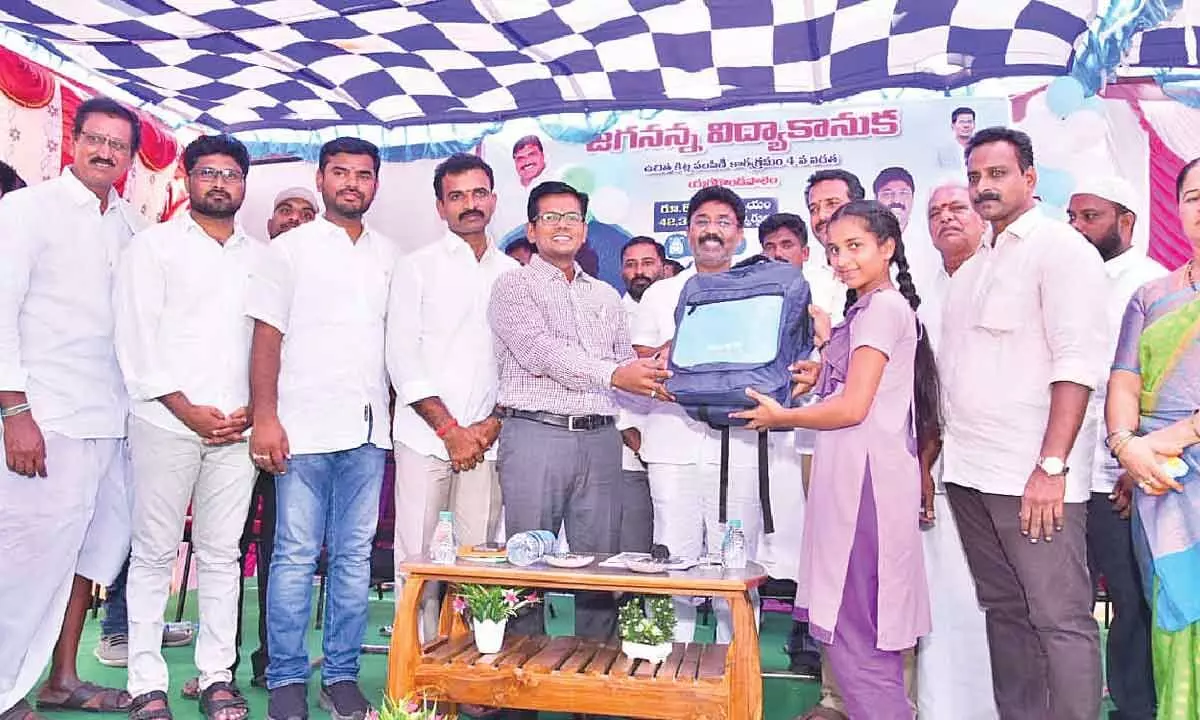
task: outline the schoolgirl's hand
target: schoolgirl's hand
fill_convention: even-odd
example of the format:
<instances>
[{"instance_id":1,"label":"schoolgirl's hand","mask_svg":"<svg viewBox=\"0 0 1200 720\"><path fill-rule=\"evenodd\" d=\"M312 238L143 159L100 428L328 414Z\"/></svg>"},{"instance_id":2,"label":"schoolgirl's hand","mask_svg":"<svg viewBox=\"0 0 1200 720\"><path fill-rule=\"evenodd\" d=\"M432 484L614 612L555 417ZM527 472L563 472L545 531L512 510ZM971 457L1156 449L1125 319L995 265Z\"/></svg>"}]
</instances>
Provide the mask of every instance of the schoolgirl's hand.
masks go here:
<instances>
[{"instance_id":1,"label":"schoolgirl's hand","mask_svg":"<svg viewBox=\"0 0 1200 720\"><path fill-rule=\"evenodd\" d=\"M808 309L810 316L814 322L814 345L818 348L823 348L825 344L830 340L832 324L830 314L816 305L810 305Z\"/></svg>"},{"instance_id":2,"label":"schoolgirl's hand","mask_svg":"<svg viewBox=\"0 0 1200 720\"><path fill-rule=\"evenodd\" d=\"M746 394L758 404L752 409L731 413L729 417L748 420L747 428L754 430L764 430L785 426L783 420L784 410L780 404L772 398L756 391L751 388L746 388Z\"/></svg>"}]
</instances>

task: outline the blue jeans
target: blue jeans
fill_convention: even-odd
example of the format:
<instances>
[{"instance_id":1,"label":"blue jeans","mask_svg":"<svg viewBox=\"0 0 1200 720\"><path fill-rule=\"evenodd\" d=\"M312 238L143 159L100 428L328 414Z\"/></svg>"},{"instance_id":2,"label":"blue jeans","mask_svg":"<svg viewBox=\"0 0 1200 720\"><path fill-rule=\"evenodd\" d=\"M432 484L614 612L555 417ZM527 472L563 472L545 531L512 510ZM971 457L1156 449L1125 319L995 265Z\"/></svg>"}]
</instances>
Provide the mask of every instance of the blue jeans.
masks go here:
<instances>
[{"instance_id":1,"label":"blue jeans","mask_svg":"<svg viewBox=\"0 0 1200 720\"><path fill-rule=\"evenodd\" d=\"M322 680L324 685L358 678L360 650L367 624L370 581L370 555L377 524L386 451L367 444L354 449L328 453L294 455L288 462L288 471L276 478L277 509L274 551L271 562L267 600L269 662L266 675L269 689L307 681L310 669L307 642L312 602L313 578L324 543L328 555L326 620L324 630Z\"/></svg>"},{"instance_id":2,"label":"blue jeans","mask_svg":"<svg viewBox=\"0 0 1200 720\"><path fill-rule=\"evenodd\" d=\"M128 627L126 597L126 584L129 565L129 560L127 559L120 572L105 592L105 611L104 616L101 620L101 636L107 636L128 633Z\"/></svg>"}]
</instances>

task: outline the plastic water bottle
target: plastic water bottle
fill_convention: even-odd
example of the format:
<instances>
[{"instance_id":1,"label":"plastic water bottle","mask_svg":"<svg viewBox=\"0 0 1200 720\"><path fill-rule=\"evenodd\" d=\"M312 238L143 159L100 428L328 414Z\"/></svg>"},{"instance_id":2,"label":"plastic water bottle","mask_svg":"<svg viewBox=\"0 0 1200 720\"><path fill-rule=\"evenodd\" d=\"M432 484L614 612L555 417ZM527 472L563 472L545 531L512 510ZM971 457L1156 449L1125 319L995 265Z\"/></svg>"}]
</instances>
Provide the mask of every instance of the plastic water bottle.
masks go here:
<instances>
[{"instance_id":1,"label":"plastic water bottle","mask_svg":"<svg viewBox=\"0 0 1200 720\"><path fill-rule=\"evenodd\" d=\"M457 555L457 544L453 524L453 514L449 511L440 511L438 523L434 530L430 544L430 558L432 563L439 564L455 564Z\"/></svg>"},{"instance_id":2,"label":"plastic water bottle","mask_svg":"<svg viewBox=\"0 0 1200 720\"><path fill-rule=\"evenodd\" d=\"M728 569L746 569L747 561L746 541L740 519L730 519L727 525L727 530L722 545L722 559L724 567Z\"/></svg>"},{"instance_id":3,"label":"plastic water bottle","mask_svg":"<svg viewBox=\"0 0 1200 720\"><path fill-rule=\"evenodd\" d=\"M507 559L510 564L522 567L529 566L538 561L545 555L553 552L557 538L553 532L545 530L536 530L518 533L509 538L506 544L506 551Z\"/></svg>"}]
</instances>

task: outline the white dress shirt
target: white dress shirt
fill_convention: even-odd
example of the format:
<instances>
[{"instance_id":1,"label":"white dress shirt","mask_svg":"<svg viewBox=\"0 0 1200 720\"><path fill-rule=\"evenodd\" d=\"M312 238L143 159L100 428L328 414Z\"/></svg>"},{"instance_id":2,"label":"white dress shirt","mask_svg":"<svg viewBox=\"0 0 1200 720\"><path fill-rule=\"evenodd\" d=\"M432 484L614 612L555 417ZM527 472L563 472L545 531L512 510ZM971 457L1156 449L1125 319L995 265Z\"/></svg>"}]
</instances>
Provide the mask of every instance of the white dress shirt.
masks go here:
<instances>
[{"instance_id":1,"label":"white dress shirt","mask_svg":"<svg viewBox=\"0 0 1200 720\"><path fill-rule=\"evenodd\" d=\"M1102 263L1094 247L1068 224L1048 217L1035 207L1016 220L992 242L990 230L985 236L980 250L951 277L944 313L939 355L945 418L943 458L944 480L992 494L1020 496L1038 460L1049 416L1052 383L1066 381L1094 389L1107 361L1106 281ZM1067 461L1066 502L1088 501L1096 430L1086 417Z\"/></svg>"},{"instance_id":2,"label":"white dress shirt","mask_svg":"<svg viewBox=\"0 0 1200 720\"><path fill-rule=\"evenodd\" d=\"M831 327L841 322L844 315L847 287L836 276L834 271L825 261L822 249L819 261L814 261L815 255L810 255L810 259L802 268L802 272L809 285L813 303L829 315ZM817 431L809 429L796 429L794 433L794 448L798 454L811 455L814 447ZM811 359L819 361L821 355L815 348ZM812 396L809 402L815 402L820 399Z\"/></svg>"},{"instance_id":3,"label":"white dress shirt","mask_svg":"<svg viewBox=\"0 0 1200 720\"><path fill-rule=\"evenodd\" d=\"M175 219L152 227L136 235L122 257L116 292L116 350L132 402L131 413L143 421L172 432L190 436L195 434L156 398L181 391L192 404L215 407L227 415L249 404L249 354L253 323L244 313L253 255L265 246L248 236L239 225L223 245L198 225L189 212Z\"/></svg>"},{"instance_id":4,"label":"white dress shirt","mask_svg":"<svg viewBox=\"0 0 1200 720\"><path fill-rule=\"evenodd\" d=\"M410 405L425 398L437 396L463 428L486 418L495 407L498 390L498 373L492 334L487 315L493 285L499 276L520 264L490 243L479 260L467 242L448 230L441 239L399 257L393 270L388 313L386 350L387 365L397 396L392 438L418 453L449 461L444 443ZM487 452L486 459L495 459L495 444Z\"/></svg>"},{"instance_id":5,"label":"white dress shirt","mask_svg":"<svg viewBox=\"0 0 1200 720\"><path fill-rule=\"evenodd\" d=\"M616 396L619 407L619 411L616 425L618 430L637 428L640 433L648 403L656 402L644 397L621 391L617 391ZM622 470L635 472L647 470L645 464L639 459L637 454L623 443L622 448ZM630 328L634 327L640 303L627 292L621 299L622 307L625 311L627 324Z\"/></svg>"},{"instance_id":6,"label":"white dress shirt","mask_svg":"<svg viewBox=\"0 0 1200 720\"><path fill-rule=\"evenodd\" d=\"M112 189L103 215L98 197L86 188L68 168L57 178L4 195L0 202L0 365L0 391L25 392L40 429L74 438L124 438L128 401L114 349L112 297L115 271L122 248L144 223Z\"/></svg>"},{"instance_id":7,"label":"white dress shirt","mask_svg":"<svg viewBox=\"0 0 1200 720\"><path fill-rule=\"evenodd\" d=\"M328 453L356 448L367 443L390 449L389 398L384 346L389 284L397 253L395 242L366 225L357 242L352 242L345 230L320 216L279 236L256 255L247 304L247 315L277 328L283 335L281 365L278 383L278 414L294 454Z\"/></svg>"},{"instance_id":8,"label":"white dress shirt","mask_svg":"<svg viewBox=\"0 0 1200 720\"><path fill-rule=\"evenodd\" d=\"M641 425L642 444L640 454L645 462L679 465L720 463L721 433L707 424L691 419L682 407L675 403L658 401L648 406ZM675 331L675 311L684 283L696 273L694 266L675 276L655 282L643 294L631 332L633 345L657 347L673 339ZM733 428L730 433L729 467L758 468L757 433L741 428Z\"/></svg>"},{"instance_id":9,"label":"white dress shirt","mask_svg":"<svg viewBox=\"0 0 1200 720\"><path fill-rule=\"evenodd\" d=\"M1123 253L1105 262L1104 267L1108 281L1106 306L1108 340L1104 357L1109 364L1115 354L1125 310L1134 293L1144 284L1167 274L1167 270L1157 262L1147 257L1143 249L1131 248ZM1095 419L1097 433L1091 490L1095 493L1111 493L1121 472L1119 464L1113 459L1104 442L1107 435L1104 412L1108 374L1106 367L1089 403L1089 412Z\"/></svg>"},{"instance_id":10,"label":"white dress shirt","mask_svg":"<svg viewBox=\"0 0 1200 720\"><path fill-rule=\"evenodd\" d=\"M941 338L945 301L948 293L951 276L946 272L944 265L940 265L936 272L932 274L928 283L923 287L918 287L918 294L921 300L917 313L919 319L923 326L935 353L939 350Z\"/></svg>"}]
</instances>

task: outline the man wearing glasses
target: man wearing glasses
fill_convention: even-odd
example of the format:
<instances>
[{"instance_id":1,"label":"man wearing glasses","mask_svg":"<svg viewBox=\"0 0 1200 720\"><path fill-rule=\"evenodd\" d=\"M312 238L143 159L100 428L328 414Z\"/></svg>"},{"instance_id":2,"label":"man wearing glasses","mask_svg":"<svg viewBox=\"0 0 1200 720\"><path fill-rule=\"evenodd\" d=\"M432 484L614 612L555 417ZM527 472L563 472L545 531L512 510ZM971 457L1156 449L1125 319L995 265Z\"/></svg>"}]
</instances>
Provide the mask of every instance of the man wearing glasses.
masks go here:
<instances>
[{"instance_id":1,"label":"man wearing glasses","mask_svg":"<svg viewBox=\"0 0 1200 720\"><path fill-rule=\"evenodd\" d=\"M244 200L249 155L242 143L228 136L203 136L190 143L182 155L191 209L186 214L136 235L122 259L116 290L116 347L132 404L129 433L135 495L132 552L127 585L129 628L128 690L134 701L131 712L167 710L168 672L160 650L164 610L168 599L175 556L189 504L193 510L193 535L199 575L201 620L196 650L201 706L210 717L233 720L246 716L246 703L232 683L230 667L234 663L239 577L239 542L255 474L243 437L249 425L249 358L252 322L243 314L251 262L258 245L234 219Z\"/></svg>"},{"instance_id":2,"label":"man wearing glasses","mask_svg":"<svg viewBox=\"0 0 1200 720\"><path fill-rule=\"evenodd\" d=\"M725 528L719 520L722 442L720 431L689 418L681 407L673 403L657 403L643 417L641 455L647 466L653 509L654 542L667 545L673 555L692 558L719 552ZM666 356L675 331L675 309L686 281L697 273L720 273L729 270L737 247L743 240L745 205L737 194L725 187L708 187L697 192L688 203L688 238L694 260L693 266L677 276L652 284L644 293L633 325L632 340L639 355ZM727 518L742 520L749 559L755 559L762 523L758 478L758 439L755 431L733 428L729 435ZM690 597L676 599L676 641L691 642L695 631L696 608ZM717 642L728 642L732 633L732 620L728 602L716 602Z\"/></svg>"},{"instance_id":3,"label":"man wearing glasses","mask_svg":"<svg viewBox=\"0 0 1200 720\"><path fill-rule=\"evenodd\" d=\"M614 422L618 412L614 389L662 399L667 373L659 360L635 359L620 298L611 286L583 272L575 258L586 237L587 196L563 182L544 182L529 195L527 233L539 249L527 265L502 275L495 284L488 313L499 367L499 400L504 418L499 440L497 464L508 534L540 529L557 531L563 521L572 551L605 553L616 551L616 493L621 483L621 438ZM610 637L615 629L615 607L612 593L577 593L577 634L589 637Z\"/></svg>"},{"instance_id":4,"label":"man wearing glasses","mask_svg":"<svg viewBox=\"0 0 1200 720\"><path fill-rule=\"evenodd\" d=\"M112 186L127 171L140 140L139 120L131 110L108 98L93 98L79 105L73 126L74 162L60 177L5 195L0 202L4 249L0 270L0 408L6 466L0 469L0 602L0 715L16 720L35 716L24 698L40 676L58 641L55 669L37 696L40 708L121 711L129 706L125 692L81 682L75 672L75 657L93 582L109 586L128 557L130 510L124 437L128 404L114 348L112 288L117 258L141 222Z\"/></svg>"}]
</instances>

